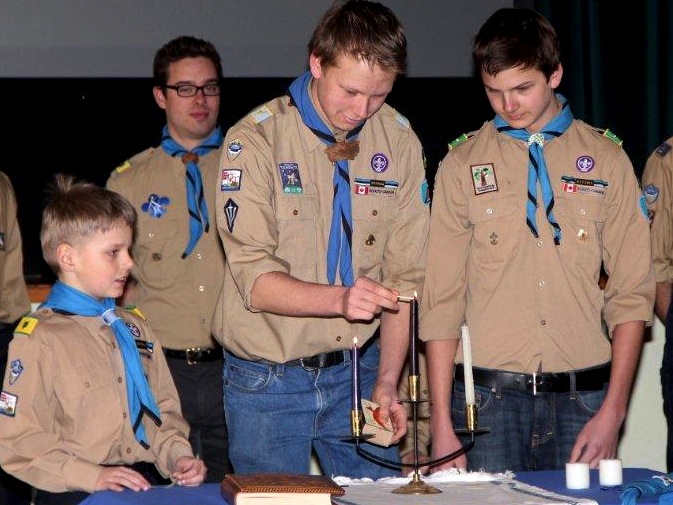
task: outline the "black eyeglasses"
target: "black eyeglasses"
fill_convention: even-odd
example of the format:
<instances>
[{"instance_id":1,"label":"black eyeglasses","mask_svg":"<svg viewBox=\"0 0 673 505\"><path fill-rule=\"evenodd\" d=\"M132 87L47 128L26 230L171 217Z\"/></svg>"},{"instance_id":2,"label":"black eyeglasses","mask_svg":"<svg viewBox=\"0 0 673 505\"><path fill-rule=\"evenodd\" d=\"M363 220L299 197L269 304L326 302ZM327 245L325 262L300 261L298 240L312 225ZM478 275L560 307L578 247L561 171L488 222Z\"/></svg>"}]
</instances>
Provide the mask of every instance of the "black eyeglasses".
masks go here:
<instances>
[{"instance_id":1,"label":"black eyeglasses","mask_svg":"<svg viewBox=\"0 0 673 505\"><path fill-rule=\"evenodd\" d=\"M221 91L220 83L215 82L213 83L208 83L202 86L198 86L190 84L183 84L175 86L165 85L163 88L175 90L178 96L183 97L193 97L197 95L198 91L202 91L205 96L219 96Z\"/></svg>"}]
</instances>

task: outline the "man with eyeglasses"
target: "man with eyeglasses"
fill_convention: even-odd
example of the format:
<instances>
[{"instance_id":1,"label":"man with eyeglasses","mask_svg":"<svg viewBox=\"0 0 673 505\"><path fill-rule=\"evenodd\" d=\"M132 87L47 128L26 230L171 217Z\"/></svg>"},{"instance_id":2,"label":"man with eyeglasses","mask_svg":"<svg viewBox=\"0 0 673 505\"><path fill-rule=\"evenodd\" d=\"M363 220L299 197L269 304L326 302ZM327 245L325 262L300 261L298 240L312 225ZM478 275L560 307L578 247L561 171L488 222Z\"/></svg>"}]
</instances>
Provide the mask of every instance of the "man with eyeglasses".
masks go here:
<instances>
[{"instance_id":1,"label":"man with eyeglasses","mask_svg":"<svg viewBox=\"0 0 673 505\"><path fill-rule=\"evenodd\" d=\"M124 303L136 304L160 338L181 402L183 414L190 425L190 440L195 454L203 459L208 469L206 482L219 482L231 469L228 459L228 445L222 396L223 349L212 337L211 320L223 283L225 260L214 217L214 186L223 139L221 130L217 123L220 104L221 59L215 47L209 42L189 36L180 36L159 48L154 60L154 97L158 106L165 111L167 123L163 130L160 146L148 149L134 156L112 172L107 184L109 188L122 194L132 202L138 213L137 232L133 253L135 264L132 280L124 297Z\"/></svg>"}]
</instances>

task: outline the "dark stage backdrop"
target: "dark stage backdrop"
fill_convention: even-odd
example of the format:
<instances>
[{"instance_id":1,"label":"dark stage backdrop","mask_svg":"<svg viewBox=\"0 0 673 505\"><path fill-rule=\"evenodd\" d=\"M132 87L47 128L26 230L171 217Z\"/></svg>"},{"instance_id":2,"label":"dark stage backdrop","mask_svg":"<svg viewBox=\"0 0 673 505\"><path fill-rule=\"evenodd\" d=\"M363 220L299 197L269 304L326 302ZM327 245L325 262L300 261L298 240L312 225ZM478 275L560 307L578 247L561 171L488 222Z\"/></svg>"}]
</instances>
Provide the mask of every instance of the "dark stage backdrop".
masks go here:
<instances>
[{"instance_id":1,"label":"dark stage backdrop","mask_svg":"<svg viewBox=\"0 0 673 505\"><path fill-rule=\"evenodd\" d=\"M17 193L19 220L24 242L24 268L28 283L53 282L53 275L42 259L39 242L40 218L45 194L43 190L56 172L66 172L103 186L110 172L130 156L148 147L158 145L165 114L156 105L151 93L152 83L150 78L53 78L46 79L0 78L0 91L7 101L16 101L11 108L14 112L6 115L0 123L0 137L4 139L5 148L0 167L11 179ZM426 152L428 179L431 184L438 164L447 151L447 144L461 134L478 128L493 115L478 79L468 78L402 78L396 84L387 102L408 117ZM224 130L259 104L284 93L291 78L227 78L224 82L220 116L220 123Z\"/></svg>"}]
</instances>

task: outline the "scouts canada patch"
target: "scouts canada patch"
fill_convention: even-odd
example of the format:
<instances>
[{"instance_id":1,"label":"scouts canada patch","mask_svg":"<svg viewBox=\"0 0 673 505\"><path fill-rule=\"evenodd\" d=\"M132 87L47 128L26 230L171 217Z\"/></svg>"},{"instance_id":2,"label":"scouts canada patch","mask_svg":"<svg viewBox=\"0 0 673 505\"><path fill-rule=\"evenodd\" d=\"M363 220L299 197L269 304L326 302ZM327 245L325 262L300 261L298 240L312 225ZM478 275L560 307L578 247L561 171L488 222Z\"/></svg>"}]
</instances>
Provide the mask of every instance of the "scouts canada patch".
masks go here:
<instances>
[{"instance_id":1,"label":"scouts canada patch","mask_svg":"<svg viewBox=\"0 0 673 505\"><path fill-rule=\"evenodd\" d=\"M278 167L284 194L301 194L303 191L302 183L299 170L297 163L279 163Z\"/></svg>"},{"instance_id":2,"label":"scouts canada patch","mask_svg":"<svg viewBox=\"0 0 673 505\"><path fill-rule=\"evenodd\" d=\"M221 185L220 187L221 191L238 191L241 187L241 183L242 171L238 169L226 169L222 170L221 181Z\"/></svg>"},{"instance_id":3,"label":"scouts canada patch","mask_svg":"<svg viewBox=\"0 0 673 505\"><path fill-rule=\"evenodd\" d=\"M147 202L143 203L141 207L142 210L150 215L150 216L158 218L162 217L167 211L166 206L170 204L170 199L167 197L162 197L156 194L150 194L148 198Z\"/></svg>"},{"instance_id":4,"label":"scouts canada patch","mask_svg":"<svg viewBox=\"0 0 673 505\"><path fill-rule=\"evenodd\" d=\"M601 197L605 197L606 189L609 185L608 182L597 179L595 180L578 178L570 176L564 175L562 177L562 188L565 193L583 193Z\"/></svg>"},{"instance_id":5,"label":"scouts canada patch","mask_svg":"<svg viewBox=\"0 0 673 505\"><path fill-rule=\"evenodd\" d=\"M139 328L133 323L131 323L127 322L126 325L129 330L133 336L134 338L138 338L141 336L141 332Z\"/></svg>"},{"instance_id":6,"label":"scouts canada patch","mask_svg":"<svg viewBox=\"0 0 673 505\"><path fill-rule=\"evenodd\" d=\"M229 199L225 202L223 210L226 220L228 229L231 234L233 231L235 220L238 212L239 206L231 199Z\"/></svg>"},{"instance_id":7,"label":"scouts canada patch","mask_svg":"<svg viewBox=\"0 0 673 505\"><path fill-rule=\"evenodd\" d=\"M378 180L362 178L354 178L354 193L358 195L395 196L399 184L397 181Z\"/></svg>"},{"instance_id":8,"label":"scouts canada patch","mask_svg":"<svg viewBox=\"0 0 673 505\"><path fill-rule=\"evenodd\" d=\"M22 373L24 369L20 359L16 359L11 362L10 367L9 381L9 385L13 385L18 379Z\"/></svg>"},{"instance_id":9,"label":"scouts canada patch","mask_svg":"<svg viewBox=\"0 0 673 505\"><path fill-rule=\"evenodd\" d=\"M3 391L0 394L0 414L2 414L10 417L14 417L16 409L17 401L18 397L7 392Z\"/></svg>"},{"instance_id":10,"label":"scouts canada patch","mask_svg":"<svg viewBox=\"0 0 673 505\"><path fill-rule=\"evenodd\" d=\"M478 195L498 191L496 174L494 170L494 166L491 162L490 164L472 165L471 167L472 179L475 195Z\"/></svg>"}]
</instances>

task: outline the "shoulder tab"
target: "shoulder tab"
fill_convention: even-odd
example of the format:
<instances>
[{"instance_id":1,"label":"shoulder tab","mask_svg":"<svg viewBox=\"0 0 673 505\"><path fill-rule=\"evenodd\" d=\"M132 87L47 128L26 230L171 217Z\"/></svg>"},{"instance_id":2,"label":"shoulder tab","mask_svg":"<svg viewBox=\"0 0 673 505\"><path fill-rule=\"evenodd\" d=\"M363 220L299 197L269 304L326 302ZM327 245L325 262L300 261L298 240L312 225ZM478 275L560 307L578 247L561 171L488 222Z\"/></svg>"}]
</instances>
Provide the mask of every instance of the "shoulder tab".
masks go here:
<instances>
[{"instance_id":1,"label":"shoulder tab","mask_svg":"<svg viewBox=\"0 0 673 505\"><path fill-rule=\"evenodd\" d=\"M139 153L138 153L127 160L116 168L115 167L114 173L121 173L125 171L142 160L148 157L155 151L155 147L151 147Z\"/></svg>"},{"instance_id":2,"label":"shoulder tab","mask_svg":"<svg viewBox=\"0 0 673 505\"><path fill-rule=\"evenodd\" d=\"M14 333L24 334L22 335L30 336L40 320L31 316L24 316L20 321L14 331Z\"/></svg>"},{"instance_id":3,"label":"shoulder tab","mask_svg":"<svg viewBox=\"0 0 673 505\"><path fill-rule=\"evenodd\" d=\"M448 147L449 151L450 151L459 145L463 143L475 135L474 131L468 133L464 133L454 140L450 142L449 141Z\"/></svg>"},{"instance_id":4,"label":"shoulder tab","mask_svg":"<svg viewBox=\"0 0 673 505\"><path fill-rule=\"evenodd\" d=\"M602 132L603 136L609 139L617 145L621 147L623 143L623 142L618 136L608 129L606 129Z\"/></svg>"},{"instance_id":5,"label":"shoulder tab","mask_svg":"<svg viewBox=\"0 0 673 505\"><path fill-rule=\"evenodd\" d=\"M137 316L144 320L146 319L144 315L141 312L139 308L135 305L127 305L121 308L124 308L122 309Z\"/></svg>"},{"instance_id":6,"label":"shoulder tab","mask_svg":"<svg viewBox=\"0 0 673 505\"><path fill-rule=\"evenodd\" d=\"M258 124L267 119L273 115L272 111L269 109L267 105L264 105L254 110L249 114L253 121Z\"/></svg>"},{"instance_id":7,"label":"shoulder tab","mask_svg":"<svg viewBox=\"0 0 673 505\"><path fill-rule=\"evenodd\" d=\"M395 118L397 122L407 129L410 128L410 123L408 119L404 116L398 112L396 110Z\"/></svg>"},{"instance_id":8,"label":"shoulder tab","mask_svg":"<svg viewBox=\"0 0 673 505\"><path fill-rule=\"evenodd\" d=\"M663 142L662 144L658 146L655 152L658 156L662 157L666 156L671 149L671 145L667 142Z\"/></svg>"}]
</instances>

